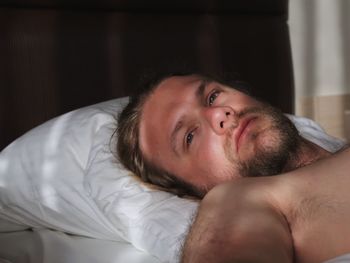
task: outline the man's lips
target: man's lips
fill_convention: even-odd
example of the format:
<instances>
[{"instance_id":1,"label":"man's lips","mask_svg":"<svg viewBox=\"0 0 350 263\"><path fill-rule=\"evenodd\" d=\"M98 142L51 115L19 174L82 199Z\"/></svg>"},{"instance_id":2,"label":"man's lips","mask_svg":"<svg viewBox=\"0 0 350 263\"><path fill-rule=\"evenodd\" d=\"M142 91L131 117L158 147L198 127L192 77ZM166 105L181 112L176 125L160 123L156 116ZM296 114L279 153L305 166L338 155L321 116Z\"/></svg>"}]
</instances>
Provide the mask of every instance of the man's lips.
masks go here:
<instances>
[{"instance_id":1,"label":"man's lips","mask_svg":"<svg viewBox=\"0 0 350 263\"><path fill-rule=\"evenodd\" d=\"M250 117L241 120L238 127L237 128L234 136L235 138L236 147L236 151L238 151L239 150L241 141L245 135L247 131L247 127L251 124L252 121L256 119L256 117Z\"/></svg>"}]
</instances>

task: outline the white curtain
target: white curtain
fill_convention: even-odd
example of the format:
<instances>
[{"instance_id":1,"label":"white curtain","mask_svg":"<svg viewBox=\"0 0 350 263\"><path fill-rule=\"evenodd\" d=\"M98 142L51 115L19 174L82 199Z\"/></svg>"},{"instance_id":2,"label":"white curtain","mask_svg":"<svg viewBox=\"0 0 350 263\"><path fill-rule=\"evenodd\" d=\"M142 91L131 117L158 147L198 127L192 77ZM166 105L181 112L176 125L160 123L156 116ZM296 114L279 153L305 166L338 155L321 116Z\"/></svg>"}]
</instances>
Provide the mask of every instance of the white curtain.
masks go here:
<instances>
[{"instance_id":1,"label":"white curtain","mask_svg":"<svg viewBox=\"0 0 350 263\"><path fill-rule=\"evenodd\" d=\"M350 27L350 0L290 0L289 5L289 20L293 59L296 94L296 114L312 118L317 121L330 133L336 136L346 138L350 137L350 130L346 130L350 125Z\"/></svg>"}]
</instances>

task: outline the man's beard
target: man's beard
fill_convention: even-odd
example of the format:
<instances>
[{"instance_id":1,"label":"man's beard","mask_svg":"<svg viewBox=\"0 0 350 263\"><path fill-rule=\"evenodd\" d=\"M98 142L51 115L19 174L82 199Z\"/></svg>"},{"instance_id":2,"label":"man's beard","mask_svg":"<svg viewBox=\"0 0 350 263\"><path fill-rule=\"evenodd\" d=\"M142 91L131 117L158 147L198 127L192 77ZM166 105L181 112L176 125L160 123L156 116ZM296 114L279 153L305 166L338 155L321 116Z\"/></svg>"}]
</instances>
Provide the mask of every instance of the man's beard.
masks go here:
<instances>
[{"instance_id":1,"label":"man's beard","mask_svg":"<svg viewBox=\"0 0 350 263\"><path fill-rule=\"evenodd\" d=\"M298 131L292 122L278 109L268 105L264 105L263 107L255 108L251 108L240 113L238 117L243 117L248 114L258 114L261 116L267 117L271 123L267 132L270 134L271 138L267 138L273 143L268 144L266 143L258 143L257 140L261 133L253 134L255 142L257 143L255 150L255 154L248 160L242 160L233 164L238 168L239 175L243 177L248 177L267 176L276 175L282 173L284 168L290 159L294 157L296 154L300 140L300 137ZM225 152L229 155L228 151Z\"/></svg>"}]
</instances>

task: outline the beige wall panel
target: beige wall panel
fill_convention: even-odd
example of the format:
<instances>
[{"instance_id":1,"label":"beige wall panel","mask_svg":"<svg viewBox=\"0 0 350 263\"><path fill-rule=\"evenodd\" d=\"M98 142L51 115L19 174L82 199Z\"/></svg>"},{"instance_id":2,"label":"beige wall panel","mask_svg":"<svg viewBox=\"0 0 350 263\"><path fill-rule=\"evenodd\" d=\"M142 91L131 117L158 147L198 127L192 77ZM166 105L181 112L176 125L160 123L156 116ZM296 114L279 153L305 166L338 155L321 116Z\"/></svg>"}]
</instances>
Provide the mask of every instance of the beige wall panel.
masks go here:
<instances>
[{"instance_id":1,"label":"beige wall panel","mask_svg":"<svg viewBox=\"0 0 350 263\"><path fill-rule=\"evenodd\" d=\"M343 95L320 96L310 97L306 97L300 98L300 103L298 103L297 115L304 116L312 119L319 123L328 133L334 136L341 138L346 139L350 142L350 94L345 94Z\"/></svg>"}]
</instances>

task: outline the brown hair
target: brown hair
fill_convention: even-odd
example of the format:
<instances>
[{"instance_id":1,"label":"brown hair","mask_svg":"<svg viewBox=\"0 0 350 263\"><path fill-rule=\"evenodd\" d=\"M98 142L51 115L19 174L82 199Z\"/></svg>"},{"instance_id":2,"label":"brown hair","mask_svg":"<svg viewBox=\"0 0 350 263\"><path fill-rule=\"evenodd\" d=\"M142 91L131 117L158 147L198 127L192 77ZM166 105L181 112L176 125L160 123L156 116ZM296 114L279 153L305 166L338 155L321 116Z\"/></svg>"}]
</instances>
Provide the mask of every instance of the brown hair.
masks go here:
<instances>
[{"instance_id":1,"label":"brown hair","mask_svg":"<svg viewBox=\"0 0 350 263\"><path fill-rule=\"evenodd\" d=\"M162 81L172 76L187 75L189 74L171 74L150 79L142 85L141 92L134 96L132 96L128 104L120 114L118 118L117 139L117 152L119 161L128 169L145 182L159 186L163 190L173 193L179 196L187 195L202 198L204 194L193 186L180 179L175 175L152 163L147 160L140 149L139 136L139 125L143 107L147 99Z\"/></svg>"}]
</instances>

